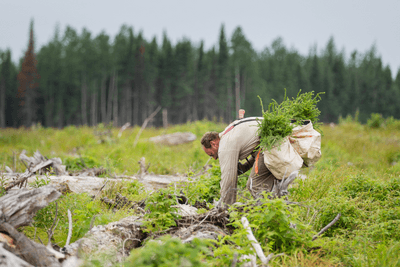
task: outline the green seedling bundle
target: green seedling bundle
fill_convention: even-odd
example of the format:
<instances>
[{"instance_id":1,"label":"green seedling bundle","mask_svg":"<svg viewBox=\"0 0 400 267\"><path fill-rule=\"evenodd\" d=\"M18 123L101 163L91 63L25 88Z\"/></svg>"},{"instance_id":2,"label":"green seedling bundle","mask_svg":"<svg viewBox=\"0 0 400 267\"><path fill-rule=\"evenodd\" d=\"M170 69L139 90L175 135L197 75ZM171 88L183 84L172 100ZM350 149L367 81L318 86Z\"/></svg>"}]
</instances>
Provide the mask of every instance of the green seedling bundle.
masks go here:
<instances>
[{"instance_id":1,"label":"green seedling bundle","mask_svg":"<svg viewBox=\"0 0 400 267\"><path fill-rule=\"evenodd\" d=\"M284 138L291 135L293 127L302 124L304 120L309 120L313 123L314 127L318 128L318 117L320 114L317 104L321 99L320 94L324 93L319 93L314 96L314 91L303 93L300 90L296 97L291 99L287 97L285 92L284 100L279 104L276 100L272 99L272 101L268 106L268 110L264 110L264 107L261 98L259 97L262 109L263 119L259 121L259 126L258 133L260 137L260 146L262 149L270 151L272 148L281 144Z\"/></svg>"}]
</instances>

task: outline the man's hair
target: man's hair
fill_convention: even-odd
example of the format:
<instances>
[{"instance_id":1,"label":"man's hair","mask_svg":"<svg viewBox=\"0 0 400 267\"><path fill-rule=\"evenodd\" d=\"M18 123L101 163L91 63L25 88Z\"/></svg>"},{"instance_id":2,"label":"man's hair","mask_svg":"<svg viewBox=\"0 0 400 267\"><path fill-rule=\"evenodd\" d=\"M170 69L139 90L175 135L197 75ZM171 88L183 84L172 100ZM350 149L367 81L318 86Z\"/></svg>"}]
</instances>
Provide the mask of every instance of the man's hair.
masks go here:
<instances>
[{"instance_id":1,"label":"man's hair","mask_svg":"<svg viewBox=\"0 0 400 267\"><path fill-rule=\"evenodd\" d=\"M214 132L208 132L204 134L201 140L201 144L206 148L211 148L211 146L210 142L219 138L219 134L220 133L212 131Z\"/></svg>"}]
</instances>

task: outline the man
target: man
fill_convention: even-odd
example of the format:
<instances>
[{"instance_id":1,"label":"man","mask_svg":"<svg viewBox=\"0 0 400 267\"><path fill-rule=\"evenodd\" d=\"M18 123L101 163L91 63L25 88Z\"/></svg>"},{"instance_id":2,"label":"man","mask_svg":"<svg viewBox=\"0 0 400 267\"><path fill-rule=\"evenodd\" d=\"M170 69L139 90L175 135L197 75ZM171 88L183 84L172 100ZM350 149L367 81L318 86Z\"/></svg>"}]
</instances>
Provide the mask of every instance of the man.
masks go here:
<instances>
[{"instance_id":1,"label":"man","mask_svg":"<svg viewBox=\"0 0 400 267\"><path fill-rule=\"evenodd\" d=\"M222 133L212 132L205 133L201 140L202 147L206 154L215 159L219 159L221 171L221 201L226 204L230 205L236 202L236 199L238 175L247 171L255 164L248 179L246 187L255 198L262 191L271 192L276 179L264 164L264 159L263 152L259 151L254 151L257 146L260 142L257 132L258 128L258 124L257 120L263 118L250 117L243 119L234 121ZM247 160L246 164L241 164L238 160Z\"/></svg>"}]
</instances>

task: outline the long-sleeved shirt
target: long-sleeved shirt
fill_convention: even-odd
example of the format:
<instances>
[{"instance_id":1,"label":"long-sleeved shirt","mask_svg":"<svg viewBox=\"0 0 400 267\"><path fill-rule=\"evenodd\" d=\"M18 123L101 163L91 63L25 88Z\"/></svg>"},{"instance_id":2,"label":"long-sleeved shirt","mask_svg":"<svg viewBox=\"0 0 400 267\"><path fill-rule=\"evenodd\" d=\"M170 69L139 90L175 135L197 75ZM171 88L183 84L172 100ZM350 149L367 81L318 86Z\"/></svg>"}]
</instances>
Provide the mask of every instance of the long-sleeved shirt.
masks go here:
<instances>
[{"instance_id":1,"label":"long-sleeved shirt","mask_svg":"<svg viewBox=\"0 0 400 267\"><path fill-rule=\"evenodd\" d=\"M219 134L220 139L218 153L221 171L221 180L220 184L221 188L221 198L223 203L228 204L232 204L236 202L237 178L237 171L238 161L247 158L253 151L259 143L260 141L259 137L257 133L258 127L258 123L256 119L262 119L262 117L248 117L248 118L237 120L230 124L224 131Z\"/></svg>"}]
</instances>

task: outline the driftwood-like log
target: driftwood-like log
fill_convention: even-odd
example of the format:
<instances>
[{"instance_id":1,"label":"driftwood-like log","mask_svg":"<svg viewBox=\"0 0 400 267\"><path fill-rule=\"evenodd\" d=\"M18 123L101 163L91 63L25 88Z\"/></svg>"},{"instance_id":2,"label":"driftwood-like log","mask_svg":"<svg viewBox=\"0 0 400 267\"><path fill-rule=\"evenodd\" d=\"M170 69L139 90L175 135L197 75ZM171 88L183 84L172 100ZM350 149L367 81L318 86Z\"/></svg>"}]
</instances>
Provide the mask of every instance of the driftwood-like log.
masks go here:
<instances>
[{"instance_id":1,"label":"driftwood-like log","mask_svg":"<svg viewBox=\"0 0 400 267\"><path fill-rule=\"evenodd\" d=\"M57 191L54 187L50 186L45 186L33 190L23 189L14 192L10 192L0 198L0 220L4 221L8 223L12 226L16 228L23 226L29 225L36 213L36 212L61 196L61 193Z\"/></svg>"},{"instance_id":2,"label":"driftwood-like log","mask_svg":"<svg viewBox=\"0 0 400 267\"><path fill-rule=\"evenodd\" d=\"M22 259L34 266L59 267L61 265L57 259L48 250L44 245L33 242L24 235L16 230L13 226L6 222L0 222L0 231L6 232L9 236L13 238L18 249L19 255Z\"/></svg>"},{"instance_id":3,"label":"driftwood-like log","mask_svg":"<svg viewBox=\"0 0 400 267\"><path fill-rule=\"evenodd\" d=\"M5 267L33 267L33 266L20 258L16 256L12 253L3 248L3 244L1 242L0 245L0 266Z\"/></svg>"},{"instance_id":4,"label":"driftwood-like log","mask_svg":"<svg viewBox=\"0 0 400 267\"><path fill-rule=\"evenodd\" d=\"M66 173L66 165L61 165L62 163L60 158L47 159L41 155L39 151L35 152L33 157L29 157L25 155L26 151L24 150L20 155L20 159L28 169L25 172L21 174L15 179L3 188L7 191L15 186L22 186L26 183L27 179L35 174L44 174L51 166L57 175L62 175Z\"/></svg>"},{"instance_id":5,"label":"driftwood-like log","mask_svg":"<svg viewBox=\"0 0 400 267\"><path fill-rule=\"evenodd\" d=\"M242 217L241 220L243 227L246 229L247 233L247 237L252 243L252 245L257 255L263 264L267 264L267 260L260 245L254 236L249 225L249 223L246 217Z\"/></svg>"},{"instance_id":6,"label":"driftwood-like log","mask_svg":"<svg viewBox=\"0 0 400 267\"><path fill-rule=\"evenodd\" d=\"M192 142L196 139L196 135L192 133L188 132L177 132L175 133L157 136L149 138L150 141L156 144L169 145L177 145Z\"/></svg>"},{"instance_id":7,"label":"driftwood-like log","mask_svg":"<svg viewBox=\"0 0 400 267\"><path fill-rule=\"evenodd\" d=\"M29 157L25 155L26 151L24 150L23 150L19 157L22 162L27 166L28 171L34 173L38 171L40 172L37 174L42 174L47 168L51 166L58 176L59 175L63 175L66 171L66 166L61 164L63 163L62 162L60 158L54 158L47 160L38 150L34 153L33 157ZM40 164L44 164L42 166L38 167Z\"/></svg>"}]
</instances>

